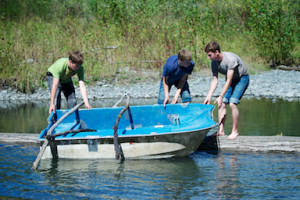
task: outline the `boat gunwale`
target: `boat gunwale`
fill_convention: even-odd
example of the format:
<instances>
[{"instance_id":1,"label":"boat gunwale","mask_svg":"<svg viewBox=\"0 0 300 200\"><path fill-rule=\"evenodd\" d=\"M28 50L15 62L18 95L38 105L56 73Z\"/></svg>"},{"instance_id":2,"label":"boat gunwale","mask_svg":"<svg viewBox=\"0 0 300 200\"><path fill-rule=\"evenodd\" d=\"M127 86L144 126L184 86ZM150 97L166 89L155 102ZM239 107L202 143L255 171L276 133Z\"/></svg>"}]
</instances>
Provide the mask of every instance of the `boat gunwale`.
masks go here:
<instances>
[{"instance_id":1,"label":"boat gunwale","mask_svg":"<svg viewBox=\"0 0 300 200\"><path fill-rule=\"evenodd\" d=\"M145 137L162 136L169 135L173 135L189 133L203 131L209 129L207 130L214 128L218 126L218 124L216 124L214 125L209 127L198 129L191 130L187 131L171 132L167 132L161 133L151 132L156 134L150 134L152 133L146 134L128 135L127 136L123 135L118 135L118 138L126 138L131 137L129 138ZM85 137L64 138L58 137L54 139L57 140L61 141L76 140L81 140L98 139L112 139L114 138L113 134L112 136L107 136L103 137L96 135L88 135ZM40 142L45 141L46 138L38 138L39 143ZM88 133L87 131L86 133Z\"/></svg>"}]
</instances>

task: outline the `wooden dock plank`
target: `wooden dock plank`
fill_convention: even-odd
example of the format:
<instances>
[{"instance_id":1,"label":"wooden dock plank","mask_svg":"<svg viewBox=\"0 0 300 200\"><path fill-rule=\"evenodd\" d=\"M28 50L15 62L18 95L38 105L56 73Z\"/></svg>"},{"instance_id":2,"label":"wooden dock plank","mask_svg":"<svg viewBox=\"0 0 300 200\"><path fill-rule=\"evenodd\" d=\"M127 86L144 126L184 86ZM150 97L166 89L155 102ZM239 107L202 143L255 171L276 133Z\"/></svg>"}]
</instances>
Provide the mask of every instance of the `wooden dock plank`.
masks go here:
<instances>
[{"instance_id":1,"label":"wooden dock plank","mask_svg":"<svg viewBox=\"0 0 300 200\"><path fill-rule=\"evenodd\" d=\"M265 152L275 152L296 153L300 153L300 137L282 136L240 136L235 140L228 140L227 136L209 137L208 135L205 139L201 145L198 150L203 151L207 150L224 151L242 151Z\"/></svg>"},{"instance_id":2,"label":"wooden dock plank","mask_svg":"<svg viewBox=\"0 0 300 200\"><path fill-rule=\"evenodd\" d=\"M32 144L39 145L38 141L37 140L39 136L39 134L27 133L0 133L0 142L8 143L25 144Z\"/></svg>"},{"instance_id":3,"label":"wooden dock plank","mask_svg":"<svg viewBox=\"0 0 300 200\"><path fill-rule=\"evenodd\" d=\"M207 136L201 145L198 150L201 151L232 151L239 152L243 151L262 152L272 152L295 153L300 154L300 137L282 136L240 136L235 140L227 140L227 136L211 137ZM37 141L39 134L25 133L0 133L0 142L7 143L23 144L27 144L40 145Z\"/></svg>"}]
</instances>

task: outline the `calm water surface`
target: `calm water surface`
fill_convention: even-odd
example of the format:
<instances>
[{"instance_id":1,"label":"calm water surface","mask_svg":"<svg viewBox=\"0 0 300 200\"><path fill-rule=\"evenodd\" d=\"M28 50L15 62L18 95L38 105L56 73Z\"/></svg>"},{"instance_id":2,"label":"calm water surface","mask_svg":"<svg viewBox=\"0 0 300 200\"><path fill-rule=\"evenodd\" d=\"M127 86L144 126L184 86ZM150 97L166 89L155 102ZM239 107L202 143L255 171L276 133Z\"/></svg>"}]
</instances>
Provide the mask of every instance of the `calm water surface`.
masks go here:
<instances>
[{"instance_id":1,"label":"calm water surface","mask_svg":"<svg viewBox=\"0 0 300 200\"><path fill-rule=\"evenodd\" d=\"M186 158L158 160L126 160L123 164L116 161L82 160L65 160L61 159L57 161L47 160L42 160L39 169L35 171L31 169L32 163L36 157L39 148L35 146L0 144L0 199L101 199L290 199L299 199L300 193L300 155L288 154L238 153L222 153L215 155L202 152L197 152Z\"/></svg>"},{"instance_id":2,"label":"calm water surface","mask_svg":"<svg viewBox=\"0 0 300 200\"><path fill-rule=\"evenodd\" d=\"M149 160L126 160L122 163L116 161L90 160L42 160L37 171L30 169L39 151L39 147L31 145L19 145L0 143L0 199L145 199L288 199L299 199L300 193L300 155L295 154L265 153L220 152L216 155L205 152L196 152L189 157L177 159ZM300 122L300 102L294 101L244 99L240 105L240 118L239 131L241 135L279 135L300 136L300 126L296 125ZM48 103L28 103L0 107L0 132L17 133L39 133L47 124L46 120L48 116ZM93 102L93 107L113 106L116 101ZM141 101L132 99L131 104L137 105L144 104L153 104L156 100ZM230 133L231 123L231 117L229 111L226 131ZM217 108L214 112L215 121L217 121Z\"/></svg>"},{"instance_id":3,"label":"calm water surface","mask_svg":"<svg viewBox=\"0 0 300 200\"><path fill-rule=\"evenodd\" d=\"M261 99L243 99L239 107L240 114L239 131L240 135L256 136L284 135L289 136L300 136L300 126L296 125L300 122L300 101L292 101ZM0 132L17 133L38 133L47 126L48 110L48 102L46 103L35 104L37 103L18 104L13 106L0 107ZM99 100L91 103L93 107L110 107L114 105L117 100ZM154 104L156 103L156 99L141 100L131 99L131 105ZM231 117L231 113L228 107L228 115L225 130L227 134L230 134L232 125ZM198 103L202 103L203 99L194 99L193 102ZM217 108L214 111L214 120L217 121Z\"/></svg>"}]
</instances>

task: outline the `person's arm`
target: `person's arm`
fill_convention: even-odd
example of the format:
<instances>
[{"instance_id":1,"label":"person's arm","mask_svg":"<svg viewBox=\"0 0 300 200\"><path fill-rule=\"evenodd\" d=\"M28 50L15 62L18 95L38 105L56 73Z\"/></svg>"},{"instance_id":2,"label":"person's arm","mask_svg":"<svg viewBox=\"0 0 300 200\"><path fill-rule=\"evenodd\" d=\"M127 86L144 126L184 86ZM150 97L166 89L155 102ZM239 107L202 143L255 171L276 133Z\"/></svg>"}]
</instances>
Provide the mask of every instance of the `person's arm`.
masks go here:
<instances>
[{"instance_id":1,"label":"person's arm","mask_svg":"<svg viewBox=\"0 0 300 200\"><path fill-rule=\"evenodd\" d=\"M226 78L226 82L222 91L220 95L215 101L214 103L216 103L217 101L219 108L222 104L222 101L224 96L226 92L230 86L231 85L234 73L234 70L228 70L227 73Z\"/></svg>"},{"instance_id":2,"label":"person's arm","mask_svg":"<svg viewBox=\"0 0 300 200\"><path fill-rule=\"evenodd\" d=\"M80 90L85 106L87 109L91 109L92 108L89 103L88 98L87 91L84 81L80 80L79 79L79 84Z\"/></svg>"},{"instance_id":3,"label":"person's arm","mask_svg":"<svg viewBox=\"0 0 300 200\"><path fill-rule=\"evenodd\" d=\"M173 104L177 103L179 96L180 95L185 84L187 80L188 74L185 74L179 81L177 90L174 97L172 101L172 105Z\"/></svg>"},{"instance_id":4,"label":"person's arm","mask_svg":"<svg viewBox=\"0 0 300 200\"><path fill-rule=\"evenodd\" d=\"M169 102L169 87L166 82L166 78L167 77L163 76L163 80L162 81L165 95L164 104L164 108Z\"/></svg>"},{"instance_id":5,"label":"person's arm","mask_svg":"<svg viewBox=\"0 0 300 200\"><path fill-rule=\"evenodd\" d=\"M53 81L52 85L50 101L49 114L51 114L52 110L55 114L56 112L54 103L57 90L59 82L59 79L54 77L53 76Z\"/></svg>"},{"instance_id":6,"label":"person's arm","mask_svg":"<svg viewBox=\"0 0 300 200\"><path fill-rule=\"evenodd\" d=\"M209 91L206 98L205 97L204 104L210 104L211 98L214 92L217 87L218 83L218 76L216 75L214 76L213 77L213 78L211 82Z\"/></svg>"}]
</instances>

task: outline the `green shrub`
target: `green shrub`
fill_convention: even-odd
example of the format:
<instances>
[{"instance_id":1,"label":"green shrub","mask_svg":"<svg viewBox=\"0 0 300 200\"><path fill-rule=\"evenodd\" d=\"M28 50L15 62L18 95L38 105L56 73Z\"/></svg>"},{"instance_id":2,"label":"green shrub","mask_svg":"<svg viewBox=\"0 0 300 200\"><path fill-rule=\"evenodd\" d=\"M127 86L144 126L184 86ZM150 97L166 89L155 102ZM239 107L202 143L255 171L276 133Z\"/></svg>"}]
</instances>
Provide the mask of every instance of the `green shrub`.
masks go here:
<instances>
[{"instance_id":1,"label":"green shrub","mask_svg":"<svg viewBox=\"0 0 300 200\"><path fill-rule=\"evenodd\" d=\"M181 49L189 49L193 54L193 59L196 64L195 72L204 67L209 67L209 61L203 50L206 44L213 40L218 41L224 51L232 51L236 53L253 66L264 65L263 60L273 65L282 64L299 64L299 32L297 15L299 10L296 2L285 0L274 0L270 1L260 0L211 0L207 1L191 0L146 0L140 1L134 0L3 0L0 3L0 32L1 36L0 51L0 75L1 85L8 85L13 86L24 92L32 92L34 88L44 86L45 76L48 67L60 57L66 57L74 50L86 51L84 55L84 65L86 72L86 81L91 84L102 79L113 79L121 67L129 67L137 70L150 69L160 71L166 59L170 56L176 54ZM122 44L118 49L87 51L91 49L117 45Z\"/></svg>"},{"instance_id":2,"label":"green shrub","mask_svg":"<svg viewBox=\"0 0 300 200\"><path fill-rule=\"evenodd\" d=\"M255 1L247 1L249 8L249 18L248 20L249 32L258 48L260 56L266 59L272 66L276 66L282 64L289 65L293 63L293 59L292 54L297 44L297 40L299 35L299 29L297 25L296 14L293 10L294 5L299 8L297 3L294 4L292 1L272 0L273 1L257 0Z\"/></svg>"}]
</instances>

